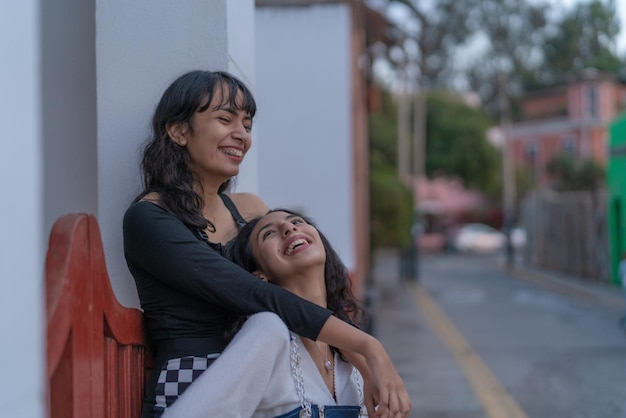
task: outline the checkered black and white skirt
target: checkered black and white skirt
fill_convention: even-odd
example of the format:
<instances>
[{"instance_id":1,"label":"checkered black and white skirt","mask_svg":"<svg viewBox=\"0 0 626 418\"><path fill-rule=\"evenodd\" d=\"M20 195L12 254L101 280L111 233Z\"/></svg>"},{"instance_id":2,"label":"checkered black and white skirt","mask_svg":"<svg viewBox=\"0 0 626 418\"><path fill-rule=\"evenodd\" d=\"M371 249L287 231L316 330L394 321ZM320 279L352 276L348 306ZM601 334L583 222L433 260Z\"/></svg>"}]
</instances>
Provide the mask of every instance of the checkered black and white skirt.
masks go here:
<instances>
[{"instance_id":1,"label":"checkered black and white skirt","mask_svg":"<svg viewBox=\"0 0 626 418\"><path fill-rule=\"evenodd\" d=\"M164 412L167 407L171 406L196 378L202 374L208 367L219 355L219 352L202 357L189 356L180 358L169 359L160 371L155 390L156 394L154 410L155 416L159 416Z\"/></svg>"}]
</instances>

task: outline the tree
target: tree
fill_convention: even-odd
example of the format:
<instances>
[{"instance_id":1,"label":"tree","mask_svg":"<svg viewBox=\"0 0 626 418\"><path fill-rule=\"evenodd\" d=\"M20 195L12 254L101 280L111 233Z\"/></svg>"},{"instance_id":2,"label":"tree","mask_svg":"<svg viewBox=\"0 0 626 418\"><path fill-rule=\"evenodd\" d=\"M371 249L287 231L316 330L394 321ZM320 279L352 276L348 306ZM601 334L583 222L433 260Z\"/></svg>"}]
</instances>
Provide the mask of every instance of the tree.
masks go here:
<instances>
[{"instance_id":1,"label":"tree","mask_svg":"<svg viewBox=\"0 0 626 418\"><path fill-rule=\"evenodd\" d=\"M426 174L430 177L437 175L455 176L462 179L466 187L480 190L488 196L495 198L500 188L500 153L486 138L487 129L492 123L480 108L467 105L460 96L444 91L434 91L429 94L427 100Z\"/></svg>"},{"instance_id":2,"label":"tree","mask_svg":"<svg viewBox=\"0 0 626 418\"><path fill-rule=\"evenodd\" d=\"M371 225L371 241L372 248L388 247L405 248L409 243L413 212L413 200L411 191L406 187L398 176L397 161L397 110L389 92L383 92L382 109L369 115L370 147L370 199Z\"/></svg>"},{"instance_id":3,"label":"tree","mask_svg":"<svg viewBox=\"0 0 626 418\"><path fill-rule=\"evenodd\" d=\"M547 18L550 7L545 1L509 0L487 0L480 3L480 26L479 33L487 45L483 53L477 53L474 60L469 66L466 76L471 90L479 93L486 111L492 115L498 115L501 111L498 99L498 83L493 81L504 74L507 80L506 93L507 99L518 97L523 93L526 79L541 62L540 49L544 40L545 32L548 22ZM510 108L515 109L515 105L509 104Z\"/></svg>"},{"instance_id":4,"label":"tree","mask_svg":"<svg viewBox=\"0 0 626 418\"><path fill-rule=\"evenodd\" d=\"M551 187L559 191L571 191L594 190L603 182L605 175L603 168L589 158L583 159L577 158L567 155L558 155L551 159L546 165L546 169L552 178Z\"/></svg>"},{"instance_id":5,"label":"tree","mask_svg":"<svg viewBox=\"0 0 626 418\"><path fill-rule=\"evenodd\" d=\"M396 72L396 77L421 87L430 87L446 85L453 75L451 60L458 45L463 43L474 30L477 25L475 10L482 0L439 0L435 2L425 2L417 0L383 0L389 18L395 22L395 39L399 40L395 47L389 48L386 52L386 58ZM404 16L397 19L393 16Z\"/></svg>"},{"instance_id":6,"label":"tree","mask_svg":"<svg viewBox=\"0 0 626 418\"><path fill-rule=\"evenodd\" d=\"M396 70L398 79L406 80L409 85L425 88L446 87L456 89L459 78L463 79L468 88L479 93L483 102L493 113L497 112L497 90L493 80L502 71L508 71L513 91L521 92L523 76L541 60L536 52L543 39L543 29L546 24L546 5L537 1L519 0L439 0L431 3L418 0L381 0L386 6L388 16L396 21L396 30L400 33L398 47L387 49L387 59ZM459 50L474 49L473 58L463 65L458 65ZM488 45L484 50L477 50L476 46L481 40Z\"/></svg>"},{"instance_id":7,"label":"tree","mask_svg":"<svg viewBox=\"0 0 626 418\"><path fill-rule=\"evenodd\" d=\"M405 248L409 244L411 227L413 220L413 201L411 192L402 183L393 167L379 167L371 172L371 219L371 239L372 247L377 248L391 247L396 248Z\"/></svg>"},{"instance_id":8,"label":"tree","mask_svg":"<svg viewBox=\"0 0 626 418\"><path fill-rule=\"evenodd\" d=\"M486 111L495 118L501 111L498 99L498 84L494 82L502 73L507 78L506 93L513 119L517 119L517 99L528 90L542 88L566 81L569 76L588 68L594 68L602 72L618 74L623 61L616 49L616 38L620 31L614 0L581 0L565 13L560 13L545 0L439 0L432 2L417 0L378 0L377 4L384 4L390 19L395 19L396 46L386 49L387 60L396 71L396 78L407 82L409 86L424 88L445 87L452 90L470 90L478 93ZM466 51L463 64L458 62L459 51Z\"/></svg>"},{"instance_id":9,"label":"tree","mask_svg":"<svg viewBox=\"0 0 626 418\"><path fill-rule=\"evenodd\" d=\"M599 0L594 0L584 3L579 3L554 24L544 44L543 49L544 60L542 65L538 70L536 76L540 86L563 82L570 76L575 75L588 68L594 68L602 72L616 74L620 71L622 64L617 54L616 47L616 38L620 31L620 23L618 19L614 0L603 2Z\"/></svg>"},{"instance_id":10,"label":"tree","mask_svg":"<svg viewBox=\"0 0 626 418\"><path fill-rule=\"evenodd\" d=\"M384 167L397 167L397 138L398 134L397 115L397 109L393 102L393 98L389 92L383 90L382 95L382 106L380 111L371 113L369 117L370 149L370 157L373 168Z\"/></svg>"}]
</instances>

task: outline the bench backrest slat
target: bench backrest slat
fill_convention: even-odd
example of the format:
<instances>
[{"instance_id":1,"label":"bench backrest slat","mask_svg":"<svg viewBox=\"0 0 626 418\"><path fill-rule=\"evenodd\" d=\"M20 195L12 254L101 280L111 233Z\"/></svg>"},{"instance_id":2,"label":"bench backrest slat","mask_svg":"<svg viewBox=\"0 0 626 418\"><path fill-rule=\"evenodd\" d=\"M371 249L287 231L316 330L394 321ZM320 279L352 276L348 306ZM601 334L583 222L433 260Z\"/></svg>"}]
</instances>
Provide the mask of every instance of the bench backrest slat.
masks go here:
<instances>
[{"instance_id":1,"label":"bench backrest slat","mask_svg":"<svg viewBox=\"0 0 626 418\"><path fill-rule=\"evenodd\" d=\"M94 216L83 214L71 214L58 219L52 230L46 260L47 340L47 373L49 385L49 414L51 418L138 418L140 414L147 366L150 361L146 349L141 310L122 306L117 300L112 290L107 272L99 228Z\"/></svg>"}]
</instances>

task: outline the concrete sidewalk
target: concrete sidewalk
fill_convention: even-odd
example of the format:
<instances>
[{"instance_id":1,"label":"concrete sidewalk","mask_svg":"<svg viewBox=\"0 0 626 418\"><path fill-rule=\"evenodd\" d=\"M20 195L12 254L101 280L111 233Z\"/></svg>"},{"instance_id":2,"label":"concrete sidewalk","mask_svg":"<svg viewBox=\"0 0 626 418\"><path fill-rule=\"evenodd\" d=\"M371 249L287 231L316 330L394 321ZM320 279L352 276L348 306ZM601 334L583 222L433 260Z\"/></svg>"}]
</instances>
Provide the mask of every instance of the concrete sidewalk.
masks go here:
<instances>
[{"instance_id":1,"label":"concrete sidewalk","mask_svg":"<svg viewBox=\"0 0 626 418\"><path fill-rule=\"evenodd\" d=\"M446 405L446 417L483 418L484 413L472 390L451 354L430 328L426 320L423 316L407 283L399 279L399 263L397 254L392 251L379 251L376 255L372 274L375 290L372 305L372 311L374 318L373 333L384 345L404 381L413 403L411 418L434 418L443 417L441 405Z\"/></svg>"}]
</instances>

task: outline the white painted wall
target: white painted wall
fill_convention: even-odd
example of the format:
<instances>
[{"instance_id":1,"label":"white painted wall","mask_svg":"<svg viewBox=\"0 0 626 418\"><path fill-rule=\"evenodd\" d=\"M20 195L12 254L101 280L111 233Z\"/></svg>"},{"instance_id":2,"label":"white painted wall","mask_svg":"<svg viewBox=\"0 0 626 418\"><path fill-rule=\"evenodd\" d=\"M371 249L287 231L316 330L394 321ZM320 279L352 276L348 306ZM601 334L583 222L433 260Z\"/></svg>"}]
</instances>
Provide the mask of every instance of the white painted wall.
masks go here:
<instances>
[{"instance_id":1,"label":"white painted wall","mask_svg":"<svg viewBox=\"0 0 626 418\"><path fill-rule=\"evenodd\" d=\"M0 90L3 98L0 102L0 120L4 139L0 156L0 176L3 180L0 214L0 229L4 237L0 242L0 276L3 280L0 295L0 333L3 337L0 347L0 369L7 379L0 390L0 409L2 416L20 418L41 418L45 414L44 377L44 302L42 282L43 261L46 248L43 225L42 139L42 99L40 69L40 5L38 0L24 0L7 3L0 14L0 50L3 54L0 69Z\"/></svg>"},{"instance_id":2,"label":"white painted wall","mask_svg":"<svg viewBox=\"0 0 626 418\"><path fill-rule=\"evenodd\" d=\"M42 418L46 416L45 371L45 305L43 272L50 229L57 218L68 213L85 212L96 214L102 231L113 287L122 303L137 307L136 292L122 256L121 225L123 212L139 189L138 163L141 144L147 138L150 116L163 90L178 75L193 69L230 70L252 85L254 81L254 0L225 1L187 0L184 4L166 1L78 0L22 0L7 3L0 14L0 50L4 52L0 69L0 122L4 128L5 138L0 156L0 174L4 180L0 216L0 227L6 239L0 242L0 275L3 279L3 290L0 294L0 333L5 336L0 347L0 369L10 380L0 391L0 415L15 418ZM239 189L255 192L256 162L241 170ZM248 163L255 158L253 153L247 156Z\"/></svg>"},{"instance_id":3,"label":"white painted wall","mask_svg":"<svg viewBox=\"0 0 626 418\"><path fill-rule=\"evenodd\" d=\"M95 22L95 0L55 0L41 2L41 46L43 115L44 225L47 236L57 218L66 214L76 212L97 213L97 154Z\"/></svg>"},{"instance_id":4,"label":"white painted wall","mask_svg":"<svg viewBox=\"0 0 626 418\"><path fill-rule=\"evenodd\" d=\"M163 91L179 75L194 69L227 70L244 79L252 88L254 67L253 0L226 1L222 0L187 0L183 3L179 2L144 0L97 0L96 21L97 25L98 151L98 219L102 232L109 276L114 290L121 303L127 306L138 306L136 290L123 256L121 224L124 212L132 200L140 191L139 163L142 146L148 137L152 113ZM237 189L255 192L255 158L254 151L247 156L239 177Z\"/></svg>"},{"instance_id":5,"label":"white painted wall","mask_svg":"<svg viewBox=\"0 0 626 418\"><path fill-rule=\"evenodd\" d=\"M259 111L257 116L260 172L259 193L270 207L285 207L301 210L314 219L333 244L348 267L354 267L352 181L350 43L350 10L344 3L304 7L258 7L256 13L257 95Z\"/></svg>"},{"instance_id":6,"label":"white painted wall","mask_svg":"<svg viewBox=\"0 0 626 418\"><path fill-rule=\"evenodd\" d=\"M254 37L255 33L255 9L254 0L227 1L227 13L228 71L243 80L256 96L256 58ZM254 122L252 134L252 144L241 167L240 172L234 186L235 191L247 191L257 194L259 189L258 178L259 174L258 165L258 148L256 138L259 130Z\"/></svg>"}]
</instances>

